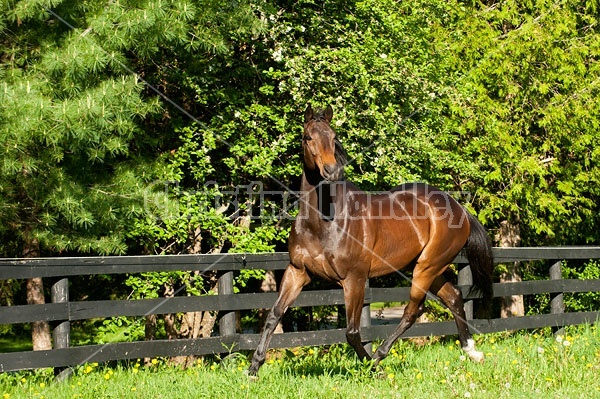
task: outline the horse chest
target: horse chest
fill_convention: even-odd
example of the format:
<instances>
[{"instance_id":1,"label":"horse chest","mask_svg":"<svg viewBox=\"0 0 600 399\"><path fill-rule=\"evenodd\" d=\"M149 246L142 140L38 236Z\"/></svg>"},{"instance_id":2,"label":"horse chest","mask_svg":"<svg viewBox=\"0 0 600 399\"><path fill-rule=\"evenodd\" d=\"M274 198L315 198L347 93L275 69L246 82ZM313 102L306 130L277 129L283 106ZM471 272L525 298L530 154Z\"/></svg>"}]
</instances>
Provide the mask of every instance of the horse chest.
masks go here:
<instances>
[{"instance_id":1,"label":"horse chest","mask_svg":"<svg viewBox=\"0 0 600 399\"><path fill-rule=\"evenodd\" d=\"M341 281L344 277L343 268L342 266L343 260L334 252L324 246L319 241L303 240L299 240L294 245L290 245L289 248L291 263L300 268L306 268L310 274L315 275L326 280L335 281Z\"/></svg>"}]
</instances>

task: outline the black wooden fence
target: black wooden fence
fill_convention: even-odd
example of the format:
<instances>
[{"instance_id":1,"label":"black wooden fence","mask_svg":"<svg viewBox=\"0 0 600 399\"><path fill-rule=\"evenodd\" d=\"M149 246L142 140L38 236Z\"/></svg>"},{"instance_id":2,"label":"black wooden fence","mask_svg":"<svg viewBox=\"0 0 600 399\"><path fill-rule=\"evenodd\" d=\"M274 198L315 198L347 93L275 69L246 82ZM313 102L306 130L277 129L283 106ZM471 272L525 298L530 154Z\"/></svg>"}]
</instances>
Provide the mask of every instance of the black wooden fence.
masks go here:
<instances>
[{"instance_id":1,"label":"black wooden fence","mask_svg":"<svg viewBox=\"0 0 600 399\"><path fill-rule=\"evenodd\" d=\"M59 368L92 362L165 356L203 355L242 350L253 350L258 343L259 334L238 334L235 329L235 312L249 309L270 308L276 299L276 293L233 294L233 274L243 269L282 270L288 265L287 253L235 254L69 258L21 259L0 259L0 280L38 277L59 279L52 287L52 302L44 305L25 305L0 307L0 324L12 324L45 321L53 322L54 349L50 350L0 353L0 372L47 367ZM499 284L494 285L494 297L551 293L551 313L504 319L472 320L472 304L469 300L465 305L469 322L474 332L483 333L545 327L557 327L598 321L600 312L564 313L563 293L600 291L600 280L567 280L561 278L561 260L578 260L600 259L600 247L542 247L538 248L494 248L495 263L537 260L546 260L550 279ZM220 311L220 335L208 338L115 343L70 347L69 342L70 321L117 316L138 316L208 310ZM68 276L169 271L221 271L219 295L208 296L134 300L69 301ZM367 288L361 330L363 337L367 342L385 338L394 330L394 325L371 325L368 303L408 300L408 288ZM344 328L318 331L292 332L274 335L270 347L279 348L340 343L345 342ZM300 307L343 304L343 295L340 289L303 292L294 305ZM449 335L456 334L454 321L429 323L419 323L410 328L405 337ZM472 280L467 266L459 274L459 286L466 294ZM460 255L454 261L458 264L467 264L466 259Z\"/></svg>"}]
</instances>

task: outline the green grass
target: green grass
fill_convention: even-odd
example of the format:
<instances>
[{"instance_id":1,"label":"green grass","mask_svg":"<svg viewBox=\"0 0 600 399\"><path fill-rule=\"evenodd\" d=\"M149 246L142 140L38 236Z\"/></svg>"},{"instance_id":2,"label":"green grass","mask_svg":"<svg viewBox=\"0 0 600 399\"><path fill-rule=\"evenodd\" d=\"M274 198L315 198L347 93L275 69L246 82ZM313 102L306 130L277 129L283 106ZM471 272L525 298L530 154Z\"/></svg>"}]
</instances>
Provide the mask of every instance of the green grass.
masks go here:
<instances>
[{"instance_id":1,"label":"green grass","mask_svg":"<svg viewBox=\"0 0 600 399\"><path fill-rule=\"evenodd\" d=\"M376 303L371 303L370 306L371 310L381 310L387 308L396 307L406 303L404 302L374 302Z\"/></svg>"},{"instance_id":2,"label":"green grass","mask_svg":"<svg viewBox=\"0 0 600 399\"><path fill-rule=\"evenodd\" d=\"M30 337L26 338L22 337L6 336L0 336L0 353L14 352L23 351L31 351L33 347L32 342Z\"/></svg>"},{"instance_id":3,"label":"green grass","mask_svg":"<svg viewBox=\"0 0 600 399\"><path fill-rule=\"evenodd\" d=\"M113 367L91 364L76 368L71 379L62 383L54 381L50 370L0 374L0 398L114 398L373 398L512 398L600 398L600 336L595 325L568 328L566 335L557 341L547 329L536 333L494 334L475 337L486 356L484 364L477 364L465 359L457 344L450 339L441 340L435 339L421 346L407 340L398 343L377 372L372 372L368 364L358 362L352 350L346 345L337 345L326 348L302 348L292 351L272 351L269 359L260 371L260 378L253 382L243 373L248 365L248 356L240 354L234 354L220 361L204 360L185 370L171 366L161 359L154 360L154 364L122 363Z\"/></svg>"}]
</instances>

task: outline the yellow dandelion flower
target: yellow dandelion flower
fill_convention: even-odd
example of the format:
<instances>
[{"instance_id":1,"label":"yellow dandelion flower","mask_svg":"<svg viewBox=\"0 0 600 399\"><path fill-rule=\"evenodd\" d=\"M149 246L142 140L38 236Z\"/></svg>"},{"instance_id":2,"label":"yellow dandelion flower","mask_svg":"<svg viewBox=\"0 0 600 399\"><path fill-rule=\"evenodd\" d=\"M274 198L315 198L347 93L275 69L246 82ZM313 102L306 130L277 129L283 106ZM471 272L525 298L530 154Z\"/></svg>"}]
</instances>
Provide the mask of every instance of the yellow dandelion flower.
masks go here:
<instances>
[{"instance_id":1,"label":"yellow dandelion flower","mask_svg":"<svg viewBox=\"0 0 600 399\"><path fill-rule=\"evenodd\" d=\"M42 382L42 383L39 384L40 388L44 388L46 385L46 384Z\"/></svg>"},{"instance_id":2,"label":"yellow dandelion flower","mask_svg":"<svg viewBox=\"0 0 600 399\"><path fill-rule=\"evenodd\" d=\"M395 374L393 373L389 373L387 376L388 380L389 378L390 380L395 378Z\"/></svg>"},{"instance_id":3,"label":"yellow dandelion flower","mask_svg":"<svg viewBox=\"0 0 600 399\"><path fill-rule=\"evenodd\" d=\"M93 362L95 363L92 363L93 368L94 367L98 367L99 363L97 362Z\"/></svg>"},{"instance_id":4,"label":"yellow dandelion flower","mask_svg":"<svg viewBox=\"0 0 600 399\"><path fill-rule=\"evenodd\" d=\"M9 399L11 395L8 393L4 393L3 396L4 399Z\"/></svg>"},{"instance_id":5,"label":"yellow dandelion flower","mask_svg":"<svg viewBox=\"0 0 600 399\"><path fill-rule=\"evenodd\" d=\"M416 376L417 379L421 379L422 377L422 373L418 373Z\"/></svg>"},{"instance_id":6,"label":"yellow dandelion flower","mask_svg":"<svg viewBox=\"0 0 600 399\"><path fill-rule=\"evenodd\" d=\"M25 382L27 381L25 377L23 377L22 379L21 377L21 382L23 383L27 383Z\"/></svg>"},{"instance_id":7,"label":"yellow dandelion flower","mask_svg":"<svg viewBox=\"0 0 600 399\"><path fill-rule=\"evenodd\" d=\"M109 380L111 376L109 375L111 374L107 373L104 375L104 379L107 380Z\"/></svg>"},{"instance_id":8,"label":"yellow dandelion flower","mask_svg":"<svg viewBox=\"0 0 600 399\"><path fill-rule=\"evenodd\" d=\"M132 387L131 390L133 392L134 392L138 389L136 387Z\"/></svg>"},{"instance_id":9,"label":"yellow dandelion flower","mask_svg":"<svg viewBox=\"0 0 600 399\"><path fill-rule=\"evenodd\" d=\"M139 370L138 368L134 368L133 370L132 368L132 373L136 374L137 372L138 374Z\"/></svg>"},{"instance_id":10,"label":"yellow dandelion flower","mask_svg":"<svg viewBox=\"0 0 600 399\"><path fill-rule=\"evenodd\" d=\"M158 360L155 358L154 357L151 361L151 364L155 365L158 364Z\"/></svg>"}]
</instances>

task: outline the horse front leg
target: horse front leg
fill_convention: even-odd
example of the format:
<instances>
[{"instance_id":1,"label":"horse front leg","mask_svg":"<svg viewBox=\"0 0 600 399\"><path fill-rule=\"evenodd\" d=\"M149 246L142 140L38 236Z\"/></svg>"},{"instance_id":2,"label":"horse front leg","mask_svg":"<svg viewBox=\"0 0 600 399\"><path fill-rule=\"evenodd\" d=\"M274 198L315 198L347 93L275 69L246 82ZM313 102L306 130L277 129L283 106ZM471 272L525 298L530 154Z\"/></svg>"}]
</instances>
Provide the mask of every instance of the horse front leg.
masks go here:
<instances>
[{"instance_id":1,"label":"horse front leg","mask_svg":"<svg viewBox=\"0 0 600 399\"><path fill-rule=\"evenodd\" d=\"M371 360L371 357L363 345L360 333L360 323L362 308L364 304L365 286L366 279L356 279L348 278L342 282L346 309L347 323L346 336L347 342L353 347L361 361L365 359Z\"/></svg>"},{"instance_id":2,"label":"horse front leg","mask_svg":"<svg viewBox=\"0 0 600 399\"><path fill-rule=\"evenodd\" d=\"M311 280L304 268L300 269L290 263L285 272L282 280L279 297L267 317L265 326L256 350L254 353L248 372L249 376L257 376L259 368L261 367L265 360L267 350L274 331L284 314L292 303L296 300L302 289Z\"/></svg>"}]
</instances>

